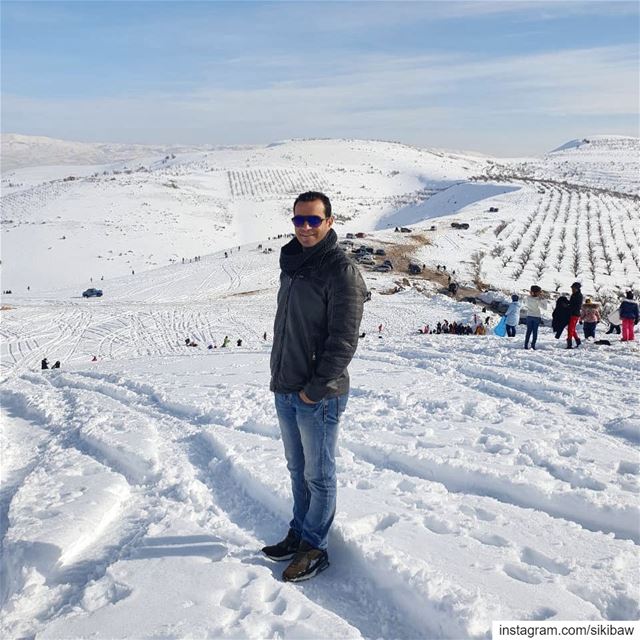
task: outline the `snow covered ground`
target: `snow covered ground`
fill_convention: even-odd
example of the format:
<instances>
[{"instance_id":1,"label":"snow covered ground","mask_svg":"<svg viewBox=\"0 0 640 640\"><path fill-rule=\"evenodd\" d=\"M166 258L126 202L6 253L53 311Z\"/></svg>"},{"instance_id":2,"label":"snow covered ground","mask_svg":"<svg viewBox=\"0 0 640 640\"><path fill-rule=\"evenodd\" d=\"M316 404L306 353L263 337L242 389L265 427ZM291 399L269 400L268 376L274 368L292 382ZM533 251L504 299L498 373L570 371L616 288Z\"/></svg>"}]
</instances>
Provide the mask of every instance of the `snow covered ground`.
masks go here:
<instances>
[{"instance_id":1,"label":"snow covered ground","mask_svg":"<svg viewBox=\"0 0 640 640\"><path fill-rule=\"evenodd\" d=\"M179 149L114 147L12 137L14 169L2 176L2 296L0 358L1 447L0 508L2 636L12 638L248 637L253 638L486 638L493 620L624 620L640 618L640 490L639 343L587 344L567 353L544 326L536 352L522 350L522 337L419 335L417 329L444 319L468 322L481 308L440 295L436 283L406 277L407 260L446 266L462 284L489 284L503 295L540 283L549 292L562 292L577 278L600 303L614 304L622 288L638 288L640 277L637 139L606 137L571 142L539 159L507 161L376 141L299 140L258 147ZM340 436L338 511L330 542L331 568L312 581L294 586L280 582L282 567L263 558L258 549L285 534L291 506L289 484L268 381L268 364L278 278L278 250L289 232L292 198L307 188L325 189L333 199L339 233L367 231L366 243L385 248L397 267L390 275L363 270L373 298L365 307L362 339L351 367L352 391ZM105 289L103 298L82 299L80 292L91 285ZM39 371L44 357L63 362L60 370ZM411 226L411 235L393 232L395 226ZM49 166L24 166L46 156ZM451 222L468 222L468 230L452 229ZM186 336L200 346L185 347Z\"/></svg>"},{"instance_id":2,"label":"snow covered ground","mask_svg":"<svg viewBox=\"0 0 640 640\"><path fill-rule=\"evenodd\" d=\"M76 288L13 297L10 309L2 311L2 485L1 496L3 637L74 638L188 637L311 638L481 638L490 636L491 620L637 619L640 615L638 570L640 467L637 379L640 368L638 344L593 345L567 353L543 327L538 351L523 351L521 338L419 335L416 328L442 319L467 321L479 308L410 286L392 296L383 294L398 276L364 272L374 296L365 308L362 339L351 368L352 390L340 437L338 511L330 542L331 568L310 582L294 585L280 582L283 566L266 560L258 549L285 534L292 500L268 382L268 363L278 272L279 240L270 255L248 243L225 258L220 250L190 264L177 264L104 282L105 298L82 300ZM41 357L63 361L61 370L38 371ZM229 349L206 349L227 335L233 340ZM185 336L197 340L198 348L184 347Z\"/></svg>"}]
</instances>

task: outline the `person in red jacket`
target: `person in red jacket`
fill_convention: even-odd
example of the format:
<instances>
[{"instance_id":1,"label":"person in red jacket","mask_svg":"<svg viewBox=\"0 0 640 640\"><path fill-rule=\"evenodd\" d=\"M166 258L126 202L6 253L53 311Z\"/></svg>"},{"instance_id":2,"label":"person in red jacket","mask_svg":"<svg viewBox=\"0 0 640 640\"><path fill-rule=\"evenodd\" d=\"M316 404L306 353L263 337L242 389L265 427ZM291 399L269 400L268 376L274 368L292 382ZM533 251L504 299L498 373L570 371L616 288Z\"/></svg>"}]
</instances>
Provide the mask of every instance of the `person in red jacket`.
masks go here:
<instances>
[{"instance_id":1,"label":"person in red jacket","mask_svg":"<svg viewBox=\"0 0 640 640\"><path fill-rule=\"evenodd\" d=\"M572 293L569 300L569 311L570 315L567 336L567 349L572 349L572 339L575 339L576 346L580 346L581 342L576 330L576 326L580 318L583 301L583 296L581 292L581 284L578 282L574 282L571 286Z\"/></svg>"}]
</instances>

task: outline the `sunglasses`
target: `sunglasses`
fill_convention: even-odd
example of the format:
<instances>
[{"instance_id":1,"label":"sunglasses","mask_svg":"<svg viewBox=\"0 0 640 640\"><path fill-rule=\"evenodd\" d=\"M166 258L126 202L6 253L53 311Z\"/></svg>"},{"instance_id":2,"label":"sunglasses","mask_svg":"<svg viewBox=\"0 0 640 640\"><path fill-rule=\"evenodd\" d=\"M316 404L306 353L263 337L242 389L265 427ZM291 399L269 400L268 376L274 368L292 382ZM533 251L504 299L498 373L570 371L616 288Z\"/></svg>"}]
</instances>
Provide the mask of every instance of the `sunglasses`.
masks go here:
<instances>
[{"instance_id":1,"label":"sunglasses","mask_svg":"<svg viewBox=\"0 0 640 640\"><path fill-rule=\"evenodd\" d=\"M303 227L306 221L311 228L318 228L322 223L327 218L314 215L307 216L301 215L294 215L291 219L295 227Z\"/></svg>"}]
</instances>

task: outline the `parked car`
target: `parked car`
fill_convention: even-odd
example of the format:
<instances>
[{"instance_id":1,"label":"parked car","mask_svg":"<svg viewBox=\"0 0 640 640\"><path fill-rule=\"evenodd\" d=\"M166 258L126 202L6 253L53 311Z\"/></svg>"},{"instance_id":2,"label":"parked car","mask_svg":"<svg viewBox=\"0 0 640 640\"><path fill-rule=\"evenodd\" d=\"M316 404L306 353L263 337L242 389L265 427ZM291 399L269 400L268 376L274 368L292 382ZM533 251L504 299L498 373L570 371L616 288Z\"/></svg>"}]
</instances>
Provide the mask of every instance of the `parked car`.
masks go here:
<instances>
[{"instance_id":1,"label":"parked car","mask_svg":"<svg viewBox=\"0 0 640 640\"><path fill-rule=\"evenodd\" d=\"M410 263L408 269L409 273L414 275L418 274L422 272L422 267L419 265L415 263Z\"/></svg>"},{"instance_id":2,"label":"parked car","mask_svg":"<svg viewBox=\"0 0 640 640\"><path fill-rule=\"evenodd\" d=\"M405 233L411 233L412 231L412 230L406 227L401 227L400 230L400 232Z\"/></svg>"},{"instance_id":3,"label":"parked car","mask_svg":"<svg viewBox=\"0 0 640 640\"><path fill-rule=\"evenodd\" d=\"M373 266L376 264L375 260L367 255L363 255L365 256L359 257L357 258L357 262L360 264L368 265L369 266Z\"/></svg>"},{"instance_id":4,"label":"parked car","mask_svg":"<svg viewBox=\"0 0 640 640\"><path fill-rule=\"evenodd\" d=\"M82 296L86 298L93 297L102 297L104 292L100 289L92 288L88 288L88 289L82 292Z\"/></svg>"},{"instance_id":5,"label":"parked car","mask_svg":"<svg viewBox=\"0 0 640 640\"><path fill-rule=\"evenodd\" d=\"M460 223L459 226L460 229L469 229L469 224L467 223Z\"/></svg>"},{"instance_id":6,"label":"parked car","mask_svg":"<svg viewBox=\"0 0 640 640\"><path fill-rule=\"evenodd\" d=\"M436 225L431 225L430 229L431 231L435 231L436 229Z\"/></svg>"},{"instance_id":7,"label":"parked car","mask_svg":"<svg viewBox=\"0 0 640 640\"><path fill-rule=\"evenodd\" d=\"M458 222L452 222L451 225L451 227L456 229L460 226Z\"/></svg>"},{"instance_id":8,"label":"parked car","mask_svg":"<svg viewBox=\"0 0 640 640\"><path fill-rule=\"evenodd\" d=\"M393 269L393 265L390 259L385 259L382 264L385 265L389 266L392 270Z\"/></svg>"},{"instance_id":9,"label":"parked car","mask_svg":"<svg viewBox=\"0 0 640 640\"><path fill-rule=\"evenodd\" d=\"M499 211L498 207L496 207L491 206L488 210L489 212L494 213Z\"/></svg>"},{"instance_id":10,"label":"parked car","mask_svg":"<svg viewBox=\"0 0 640 640\"><path fill-rule=\"evenodd\" d=\"M347 233L346 236L346 238L351 240L355 238L355 235L352 233Z\"/></svg>"},{"instance_id":11,"label":"parked car","mask_svg":"<svg viewBox=\"0 0 640 640\"><path fill-rule=\"evenodd\" d=\"M382 264L375 266L372 271L381 272L388 272L392 270L391 266L387 264Z\"/></svg>"},{"instance_id":12,"label":"parked car","mask_svg":"<svg viewBox=\"0 0 640 640\"><path fill-rule=\"evenodd\" d=\"M377 248L374 253L379 256L385 256L386 254L385 250L381 248Z\"/></svg>"},{"instance_id":13,"label":"parked car","mask_svg":"<svg viewBox=\"0 0 640 640\"><path fill-rule=\"evenodd\" d=\"M362 232L359 232L355 234L356 238L364 238L366 237L366 233Z\"/></svg>"}]
</instances>

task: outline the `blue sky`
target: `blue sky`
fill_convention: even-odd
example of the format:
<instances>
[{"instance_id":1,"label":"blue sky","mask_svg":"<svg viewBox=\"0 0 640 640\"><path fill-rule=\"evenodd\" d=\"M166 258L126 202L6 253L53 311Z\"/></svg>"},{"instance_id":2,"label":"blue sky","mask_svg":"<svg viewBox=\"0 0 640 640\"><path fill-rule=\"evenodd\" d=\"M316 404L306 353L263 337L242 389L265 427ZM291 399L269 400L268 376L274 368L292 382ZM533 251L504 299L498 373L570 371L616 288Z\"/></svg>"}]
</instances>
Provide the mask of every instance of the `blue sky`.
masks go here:
<instances>
[{"instance_id":1,"label":"blue sky","mask_svg":"<svg viewBox=\"0 0 640 640\"><path fill-rule=\"evenodd\" d=\"M639 88L639 10L636 2L526 2L455 1L373 2L187 2L119 1L2 1L2 131L87 141L200 144L251 144L296 137L352 137L396 140L416 145L472 150L509 156L542 153L572 138L602 133L638 135Z\"/></svg>"}]
</instances>

